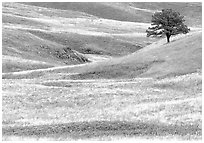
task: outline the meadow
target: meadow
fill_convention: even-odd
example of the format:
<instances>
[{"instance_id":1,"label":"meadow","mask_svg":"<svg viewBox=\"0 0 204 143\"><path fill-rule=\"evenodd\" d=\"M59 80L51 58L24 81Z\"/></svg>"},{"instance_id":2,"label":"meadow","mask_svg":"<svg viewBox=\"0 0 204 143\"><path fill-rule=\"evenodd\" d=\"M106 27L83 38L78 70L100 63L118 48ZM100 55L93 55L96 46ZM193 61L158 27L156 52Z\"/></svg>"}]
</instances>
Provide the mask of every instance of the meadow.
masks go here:
<instances>
[{"instance_id":1,"label":"meadow","mask_svg":"<svg viewBox=\"0 0 204 143\"><path fill-rule=\"evenodd\" d=\"M157 11L159 7L168 7L163 3L128 3L94 3L82 5L77 3L2 3L2 10L2 126L2 140L7 141L62 141L79 140L88 141L92 140L115 141L141 141L145 140L164 141L187 140L201 141L202 137L202 33L200 17L200 3L186 3L179 5L171 2L170 6L182 10L191 29L190 34L173 36L168 45L165 38L147 38L145 31L150 24L148 22L153 12ZM113 16L122 11L124 13L115 17ZM191 14L186 12L191 10Z\"/></svg>"}]
</instances>

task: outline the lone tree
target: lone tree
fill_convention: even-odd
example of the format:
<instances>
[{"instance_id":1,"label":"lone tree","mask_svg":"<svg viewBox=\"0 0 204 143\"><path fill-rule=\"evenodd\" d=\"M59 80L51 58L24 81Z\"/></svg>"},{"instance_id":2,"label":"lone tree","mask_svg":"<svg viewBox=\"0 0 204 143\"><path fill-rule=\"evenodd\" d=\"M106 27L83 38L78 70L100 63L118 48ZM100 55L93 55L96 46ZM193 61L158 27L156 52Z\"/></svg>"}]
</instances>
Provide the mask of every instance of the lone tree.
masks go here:
<instances>
[{"instance_id":1,"label":"lone tree","mask_svg":"<svg viewBox=\"0 0 204 143\"><path fill-rule=\"evenodd\" d=\"M151 23L152 27L150 27L146 30L147 34L147 37L152 36L163 36L161 35L165 34L167 38L167 41L169 44L170 38L172 35L176 35L180 33L186 34L191 30L182 22L186 21L182 18L184 18L184 16L181 16L179 12L176 12L171 9L164 9L160 12L157 12L152 15L152 21L151 19L152 25Z\"/></svg>"}]
</instances>

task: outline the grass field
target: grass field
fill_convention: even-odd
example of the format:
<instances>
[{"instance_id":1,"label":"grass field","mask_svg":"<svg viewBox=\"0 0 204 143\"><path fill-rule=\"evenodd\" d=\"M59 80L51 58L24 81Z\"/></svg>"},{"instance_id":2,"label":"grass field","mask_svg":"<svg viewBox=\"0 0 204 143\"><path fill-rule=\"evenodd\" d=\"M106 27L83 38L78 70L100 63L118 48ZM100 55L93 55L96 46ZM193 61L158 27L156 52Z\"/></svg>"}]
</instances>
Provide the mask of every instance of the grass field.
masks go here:
<instances>
[{"instance_id":1,"label":"grass field","mask_svg":"<svg viewBox=\"0 0 204 143\"><path fill-rule=\"evenodd\" d=\"M107 19L112 19L122 21L140 22L144 22L146 23L150 21L151 19L151 15L156 11L167 8L171 8L181 13L181 14L186 16L186 21L188 25L193 26L201 26L202 25L200 20L202 16L201 12L200 12L202 8L201 3L197 2L198 3L182 3L176 2L178 3L166 2L152 2L150 3L146 2L141 2L133 3L135 2L117 3L65 3L60 3L54 2L52 3L26 3L26 4L38 6L42 7L53 8L57 9L78 11L90 14L99 17Z\"/></svg>"},{"instance_id":2,"label":"grass field","mask_svg":"<svg viewBox=\"0 0 204 143\"><path fill-rule=\"evenodd\" d=\"M173 136L177 139L185 140L190 139L201 139L201 120L202 104L201 99L202 81L201 74L196 73L174 78L168 78L160 80L156 80L151 78L139 78L127 80L71 80L61 79L58 74L57 79L52 76L30 79L5 79L2 81L3 85L3 123L3 136L5 140L32 138L36 140L46 139L49 140L74 140L83 139L112 140L133 138L133 139L157 137L163 139ZM52 77L52 79L47 78Z\"/></svg>"},{"instance_id":3,"label":"grass field","mask_svg":"<svg viewBox=\"0 0 204 143\"><path fill-rule=\"evenodd\" d=\"M202 141L202 36L200 3L152 3L106 3L85 3L83 5L76 3L2 3L2 10L2 105L2 141L105 141L195 141ZM192 26L189 34L171 37L171 42L167 44L165 38L146 38L145 30L150 24L146 23L151 15L161 7L166 8L168 5L182 11L185 15L190 26Z\"/></svg>"},{"instance_id":4,"label":"grass field","mask_svg":"<svg viewBox=\"0 0 204 143\"><path fill-rule=\"evenodd\" d=\"M81 68L83 69L78 69L78 75L73 75L73 79L80 79L107 78L105 79L114 78L122 78L145 77L153 77L160 78L168 76L182 75L184 74L196 72L196 71L201 69L202 65L202 31L191 33L182 37L182 35L176 37L172 37L172 42L167 44L165 39L156 42L132 54L125 56L117 58L113 58L105 61L99 64L96 64L92 66Z\"/></svg>"},{"instance_id":5,"label":"grass field","mask_svg":"<svg viewBox=\"0 0 204 143\"><path fill-rule=\"evenodd\" d=\"M142 48L146 45L158 39L150 39L145 36L145 29L150 25L146 23L137 23L126 21L118 21L109 19L105 19L81 12L69 10L65 10L37 7L15 3L3 3L2 16L3 27L2 34L2 54L6 56L13 56L17 58L22 58L28 60L32 60L42 62L46 62L48 65L59 66L75 64L80 64L89 61L87 54L110 56L123 56L134 52ZM23 66L18 66L15 62L10 65L7 63L5 71L9 72L30 69L30 67L24 63L19 63ZM36 66L33 69L42 67L42 65ZM15 68L11 69L12 66L17 67L15 71Z\"/></svg>"}]
</instances>

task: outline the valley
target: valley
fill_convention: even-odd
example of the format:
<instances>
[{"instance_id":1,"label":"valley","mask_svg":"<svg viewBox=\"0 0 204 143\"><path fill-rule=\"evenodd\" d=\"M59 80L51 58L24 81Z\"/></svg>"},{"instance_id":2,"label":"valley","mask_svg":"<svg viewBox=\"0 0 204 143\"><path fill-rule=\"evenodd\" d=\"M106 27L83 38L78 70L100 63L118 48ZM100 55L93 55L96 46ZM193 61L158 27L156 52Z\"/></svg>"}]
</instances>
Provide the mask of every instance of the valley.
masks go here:
<instances>
[{"instance_id":1,"label":"valley","mask_svg":"<svg viewBox=\"0 0 204 143\"><path fill-rule=\"evenodd\" d=\"M166 3L57 3L33 3L2 3L2 141L59 141L82 140L122 141L177 140L191 140L201 141L202 137L202 26L201 3L183 3L179 4L171 3L167 6L182 11L187 23L191 29L190 33L183 35L181 34L171 37L171 42L167 44L165 37L155 38L146 37L145 31L150 25L151 15L162 7L167 8Z\"/></svg>"}]
</instances>

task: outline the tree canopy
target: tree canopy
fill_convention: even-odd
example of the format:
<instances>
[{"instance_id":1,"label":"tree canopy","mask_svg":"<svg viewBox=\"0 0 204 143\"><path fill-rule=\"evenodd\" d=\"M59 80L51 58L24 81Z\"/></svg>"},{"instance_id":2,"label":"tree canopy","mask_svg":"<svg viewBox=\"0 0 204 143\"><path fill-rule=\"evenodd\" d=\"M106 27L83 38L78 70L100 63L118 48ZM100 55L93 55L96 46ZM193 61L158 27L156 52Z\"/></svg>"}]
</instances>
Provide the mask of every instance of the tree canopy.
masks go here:
<instances>
[{"instance_id":1,"label":"tree canopy","mask_svg":"<svg viewBox=\"0 0 204 143\"><path fill-rule=\"evenodd\" d=\"M152 18L151 23L152 27L150 27L146 30L147 34L147 37L152 36L163 36L161 35L165 34L167 38L167 42L169 42L172 35L180 34L181 33L185 34L189 32L190 30L184 23L185 20L184 19L183 20L184 16L181 16L179 12L174 11L171 9L163 9L161 12L157 12L152 15Z\"/></svg>"}]
</instances>

